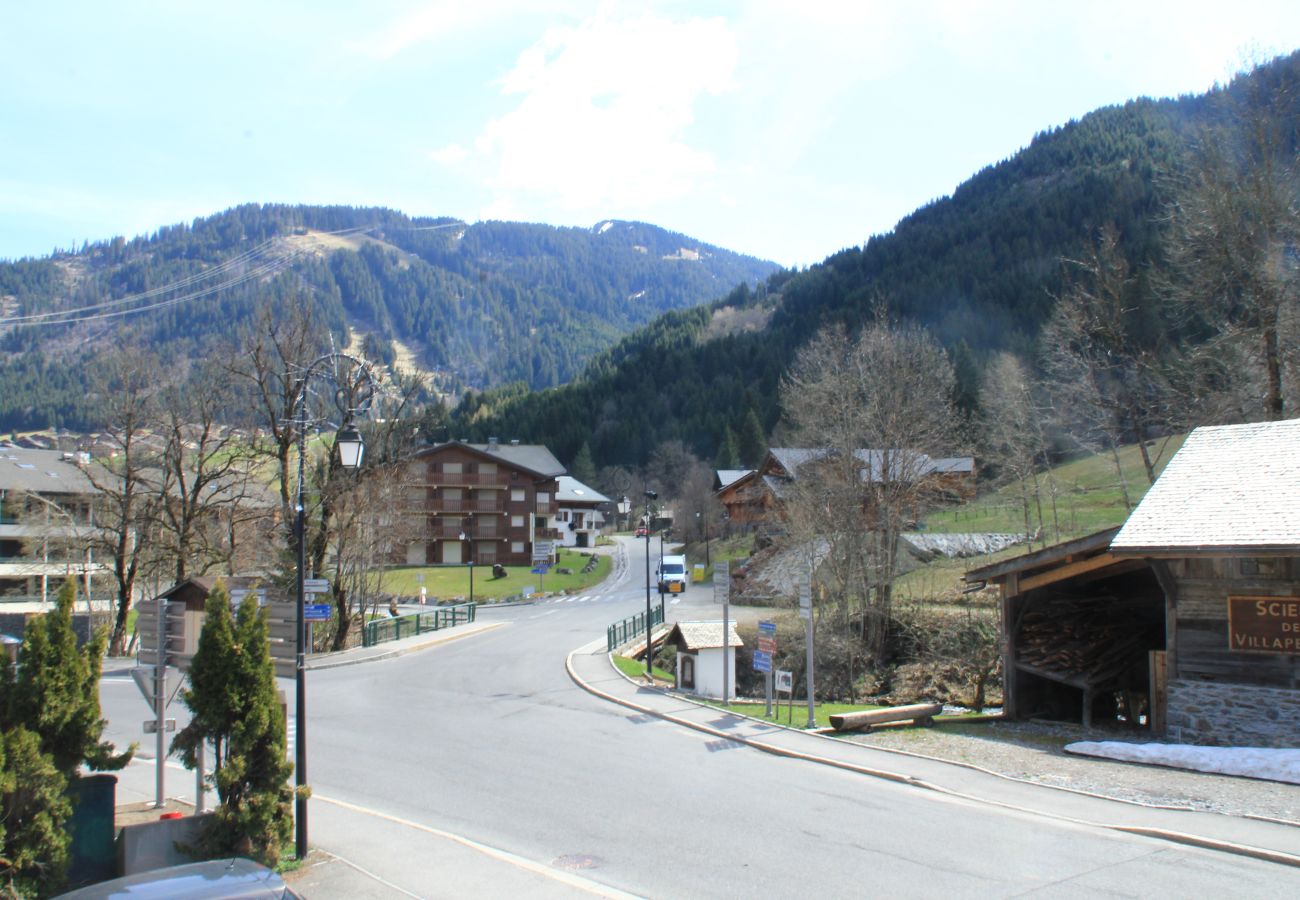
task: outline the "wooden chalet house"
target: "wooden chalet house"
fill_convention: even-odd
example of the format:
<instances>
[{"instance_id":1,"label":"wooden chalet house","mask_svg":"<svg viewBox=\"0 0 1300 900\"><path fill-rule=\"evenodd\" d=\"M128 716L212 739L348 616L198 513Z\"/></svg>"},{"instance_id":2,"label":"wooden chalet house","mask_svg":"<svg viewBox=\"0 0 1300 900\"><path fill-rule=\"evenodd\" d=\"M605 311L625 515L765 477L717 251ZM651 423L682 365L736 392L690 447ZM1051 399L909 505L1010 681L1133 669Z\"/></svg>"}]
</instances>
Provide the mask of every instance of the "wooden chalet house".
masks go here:
<instances>
[{"instance_id":1,"label":"wooden chalet house","mask_svg":"<svg viewBox=\"0 0 1300 900\"><path fill-rule=\"evenodd\" d=\"M757 469L737 474L731 471L717 473L717 481L723 485L715 493L732 524L744 528L772 525L779 521L781 501L792 484L811 467L826 464L832 460L834 451L814 448L772 448ZM865 483L878 484L903 479L925 482L929 493L964 499L973 498L975 491L975 465L972 457L934 458L916 451L862 449L853 451L859 476Z\"/></svg>"},{"instance_id":2,"label":"wooden chalet house","mask_svg":"<svg viewBox=\"0 0 1300 900\"><path fill-rule=\"evenodd\" d=\"M407 512L414 520L416 539L407 545L406 562L413 565L439 564L524 565L531 563L534 541L544 540L560 541L563 536L556 520L558 513L559 478L565 470L548 449L542 445L502 444L494 439L483 445L454 441L428 447L416 453L407 468Z\"/></svg>"}]
</instances>

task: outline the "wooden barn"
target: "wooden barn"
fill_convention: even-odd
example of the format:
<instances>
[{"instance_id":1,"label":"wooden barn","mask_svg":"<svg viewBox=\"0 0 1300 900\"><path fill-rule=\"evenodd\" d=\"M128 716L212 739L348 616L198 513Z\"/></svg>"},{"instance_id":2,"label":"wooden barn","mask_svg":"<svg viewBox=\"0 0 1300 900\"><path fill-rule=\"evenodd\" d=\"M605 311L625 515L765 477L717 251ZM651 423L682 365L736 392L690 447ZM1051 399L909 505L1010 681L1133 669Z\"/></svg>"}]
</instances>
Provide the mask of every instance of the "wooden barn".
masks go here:
<instances>
[{"instance_id":1,"label":"wooden barn","mask_svg":"<svg viewBox=\"0 0 1300 900\"><path fill-rule=\"evenodd\" d=\"M1123 526L967 572L966 581L1001 586L1006 713L1010 716L1071 718L1091 725L1105 720L1148 724L1154 732L1176 742L1278 747L1300 746L1300 420L1195 429Z\"/></svg>"},{"instance_id":2,"label":"wooden barn","mask_svg":"<svg viewBox=\"0 0 1300 900\"><path fill-rule=\"evenodd\" d=\"M1111 543L1111 553L1147 560L1165 593L1167 649L1167 736L1179 742L1284 747L1300 746L1300 420L1196 428Z\"/></svg>"}]
</instances>

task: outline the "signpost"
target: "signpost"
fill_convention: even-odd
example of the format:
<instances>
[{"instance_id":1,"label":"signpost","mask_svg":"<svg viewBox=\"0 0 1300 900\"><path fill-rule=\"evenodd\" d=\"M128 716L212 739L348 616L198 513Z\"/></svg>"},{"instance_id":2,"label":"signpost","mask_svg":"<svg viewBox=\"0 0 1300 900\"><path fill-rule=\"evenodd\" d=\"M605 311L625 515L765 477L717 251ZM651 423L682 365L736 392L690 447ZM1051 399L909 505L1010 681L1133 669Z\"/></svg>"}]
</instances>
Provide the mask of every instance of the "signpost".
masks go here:
<instances>
[{"instance_id":1,"label":"signpost","mask_svg":"<svg viewBox=\"0 0 1300 900\"><path fill-rule=\"evenodd\" d=\"M332 616L332 606L327 603L323 604L306 604L304 607L304 619L307 621L329 621Z\"/></svg>"},{"instance_id":2,"label":"signpost","mask_svg":"<svg viewBox=\"0 0 1300 900\"><path fill-rule=\"evenodd\" d=\"M304 579L303 583L304 593L313 594L329 593L332 589L327 579Z\"/></svg>"},{"instance_id":3,"label":"signpost","mask_svg":"<svg viewBox=\"0 0 1300 900\"><path fill-rule=\"evenodd\" d=\"M777 693L778 716L779 714L779 693L784 692L789 695L789 708L790 712L788 721L792 721L793 691L793 672L786 670L777 670L775 674L775 689Z\"/></svg>"},{"instance_id":4,"label":"signpost","mask_svg":"<svg viewBox=\"0 0 1300 900\"><path fill-rule=\"evenodd\" d=\"M814 638L811 599L812 595L811 586L812 573L810 568L800 579L799 586L800 616L805 619L806 639L806 653L808 717L807 728L815 728L814 669L814 657L813 642Z\"/></svg>"},{"instance_id":5,"label":"signpost","mask_svg":"<svg viewBox=\"0 0 1300 900\"><path fill-rule=\"evenodd\" d=\"M759 621L758 626L758 648L754 669L765 672L764 678L766 706L765 716L770 717L772 713L773 685L771 662L777 651L776 638L776 626L774 621ZM760 669L757 662L758 652L766 656L767 668Z\"/></svg>"},{"instance_id":6,"label":"signpost","mask_svg":"<svg viewBox=\"0 0 1300 900\"><path fill-rule=\"evenodd\" d=\"M715 602L720 602L722 606L723 618L722 638L723 642L723 702L728 703L731 698L731 676L734 663L733 651L729 639L729 567L727 562L720 561L714 564L713 583ZM767 663L770 670L770 657ZM754 665L757 669L757 657Z\"/></svg>"}]
</instances>

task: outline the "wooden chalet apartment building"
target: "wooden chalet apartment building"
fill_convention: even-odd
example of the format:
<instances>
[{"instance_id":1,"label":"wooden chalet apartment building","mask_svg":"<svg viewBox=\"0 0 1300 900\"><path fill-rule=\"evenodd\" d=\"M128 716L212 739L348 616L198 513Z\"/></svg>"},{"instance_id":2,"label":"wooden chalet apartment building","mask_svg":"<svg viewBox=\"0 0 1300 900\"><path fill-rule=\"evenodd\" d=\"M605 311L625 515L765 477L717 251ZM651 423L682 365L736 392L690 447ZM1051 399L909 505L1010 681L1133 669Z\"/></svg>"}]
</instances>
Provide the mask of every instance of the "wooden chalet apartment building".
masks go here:
<instances>
[{"instance_id":1,"label":"wooden chalet apartment building","mask_svg":"<svg viewBox=\"0 0 1300 900\"><path fill-rule=\"evenodd\" d=\"M715 480L715 495L723 507L731 524L744 529L777 523L783 498L799 476L831 459L831 451L817 448L771 448L757 470L719 470ZM974 459L970 457L934 458L918 451L861 449L854 452L862 480L876 485L887 480L903 478L924 483L927 495L962 500L973 498L976 488L976 471Z\"/></svg>"},{"instance_id":2,"label":"wooden chalet apartment building","mask_svg":"<svg viewBox=\"0 0 1300 900\"><path fill-rule=\"evenodd\" d=\"M501 442L493 439L484 445L453 441L428 447L416 453L407 469L407 511L413 522L413 539L407 546L406 563L412 565L461 564L472 562L477 565L530 565L535 541L562 541L559 518L560 477L566 470L545 446Z\"/></svg>"}]
</instances>

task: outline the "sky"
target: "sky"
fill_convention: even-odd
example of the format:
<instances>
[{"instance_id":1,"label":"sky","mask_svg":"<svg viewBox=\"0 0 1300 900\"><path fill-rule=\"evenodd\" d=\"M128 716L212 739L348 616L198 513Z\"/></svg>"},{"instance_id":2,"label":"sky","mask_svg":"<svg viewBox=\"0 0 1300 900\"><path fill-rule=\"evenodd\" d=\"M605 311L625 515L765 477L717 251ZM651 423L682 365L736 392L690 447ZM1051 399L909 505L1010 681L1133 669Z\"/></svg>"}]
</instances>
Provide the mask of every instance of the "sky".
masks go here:
<instances>
[{"instance_id":1,"label":"sky","mask_svg":"<svg viewBox=\"0 0 1300 900\"><path fill-rule=\"evenodd\" d=\"M1027 145L1036 134L1127 99L1203 92L1253 62L1300 48L1300 2L1097 1L1088 3L753 0L749 2L588 2L584 0L223 0L219 3L184 0L46 0L8 4L0 22L0 260L42 255L119 235L136 236L248 202L385 206L415 216L499 219L588 228L610 217L649 222L731 250L802 268L887 231L902 217Z\"/></svg>"}]
</instances>

